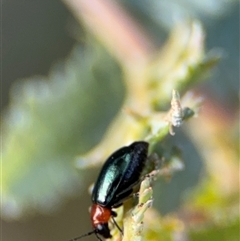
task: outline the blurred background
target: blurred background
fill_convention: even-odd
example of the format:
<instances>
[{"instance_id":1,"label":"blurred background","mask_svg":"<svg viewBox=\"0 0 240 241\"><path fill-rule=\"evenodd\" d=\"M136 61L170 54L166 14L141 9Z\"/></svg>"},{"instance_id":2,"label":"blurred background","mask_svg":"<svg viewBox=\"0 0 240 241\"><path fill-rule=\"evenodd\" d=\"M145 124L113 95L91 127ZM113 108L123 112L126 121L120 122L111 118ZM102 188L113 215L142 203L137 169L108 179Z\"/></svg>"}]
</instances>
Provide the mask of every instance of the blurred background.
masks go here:
<instances>
[{"instance_id":1,"label":"blurred background","mask_svg":"<svg viewBox=\"0 0 240 241\"><path fill-rule=\"evenodd\" d=\"M239 140L238 116L239 112L239 1L207 0L209 1L181 0L162 1L124 0L112 1L113 7L108 1L86 0L79 1L80 10L70 3L75 1L12 0L2 2L2 89L1 93L2 177L1 241L25 240L42 240L65 241L90 231L91 227L88 209L91 204L88 188L95 180L100 166L83 171L76 168L74 160L88 151L100 142L110 123L122 106L126 93L123 66L130 68L134 59L143 59L161 48L177 23L196 19L201 22L205 31L205 51L216 51L221 54L221 61L205 76L205 80L193 85L190 89L205 99L200 114L177 131L175 137L164 140L163 146L175 145L181 148L185 166L184 170L174 175L171 181L159 180L154 187L154 207L164 218L173 215L187 226L183 235L178 238L172 234L169 238L156 240L239 240L239 162L238 158ZM133 55L119 45L110 38L119 32L123 34L129 31L135 36L143 36ZM122 20L129 29L117 29L118 24L108 19L110 15ZM114 26L115 32L102 37L106 25ZM85 240L97 240L93 235ZM102 20L96 27L98 19Z\"/></svg>"}]
</instances>

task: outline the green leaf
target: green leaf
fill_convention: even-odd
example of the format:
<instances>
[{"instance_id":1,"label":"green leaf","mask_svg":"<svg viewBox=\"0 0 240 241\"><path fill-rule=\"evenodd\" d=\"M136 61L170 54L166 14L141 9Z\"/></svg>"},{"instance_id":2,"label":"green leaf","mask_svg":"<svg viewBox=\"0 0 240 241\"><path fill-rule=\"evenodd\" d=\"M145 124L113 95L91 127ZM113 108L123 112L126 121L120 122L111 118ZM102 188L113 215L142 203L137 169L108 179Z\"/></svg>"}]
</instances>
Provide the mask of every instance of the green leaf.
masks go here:
<instances>
[{"instance_id":1,"label":"green leaf","mask_svg":"<svg viewBox=\"0 0 240 241\"><path fill-rule=\"evenodd\" d=\"M55 209L63 200L63 196L72 195L83 185L83 173L78 174L73 162L76 155L85 151L100 139L109 122L119 109L122 99L123 90L120 79L121 75L119 67L107 54L100 49L91 52L89 47L84 50L80 47L76 47L69 59L64 63L56 65L47 78L41 77L35 77L25 80L19 81L15 84L11 94L11 104L4 117L2 124L3 135L2 166L3 173L2 178L3 210L3 216L10 218L17 218L35 209L42 212L49 212Z\"/></svg>"}]
</instances>

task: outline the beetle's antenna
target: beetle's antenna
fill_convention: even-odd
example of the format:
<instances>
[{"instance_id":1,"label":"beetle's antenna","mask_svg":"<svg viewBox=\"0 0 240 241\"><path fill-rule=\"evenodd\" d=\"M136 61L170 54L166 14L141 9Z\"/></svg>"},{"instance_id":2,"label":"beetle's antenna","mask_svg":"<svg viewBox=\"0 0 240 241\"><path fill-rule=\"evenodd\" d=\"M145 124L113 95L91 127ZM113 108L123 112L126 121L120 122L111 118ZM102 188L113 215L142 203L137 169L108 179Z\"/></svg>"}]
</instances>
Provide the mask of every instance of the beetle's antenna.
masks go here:
<instances>
[{"instance_id":1,"label":"beetle's antenna","mask_svg":"<svg viewBox=\"0 0 240 241\"><path fill-rule=\"evenodd\" d=\"M94 232L96 235L96 230L92 230L94 231L91 231L87 233L73 239L69 240L70 241L75 241L80 239L84 237L92 235ZM99 239L99 238L97 235L98 239ZM100 240L101 240L101 239L100 238Z\"/></svg>"}]
</instances>

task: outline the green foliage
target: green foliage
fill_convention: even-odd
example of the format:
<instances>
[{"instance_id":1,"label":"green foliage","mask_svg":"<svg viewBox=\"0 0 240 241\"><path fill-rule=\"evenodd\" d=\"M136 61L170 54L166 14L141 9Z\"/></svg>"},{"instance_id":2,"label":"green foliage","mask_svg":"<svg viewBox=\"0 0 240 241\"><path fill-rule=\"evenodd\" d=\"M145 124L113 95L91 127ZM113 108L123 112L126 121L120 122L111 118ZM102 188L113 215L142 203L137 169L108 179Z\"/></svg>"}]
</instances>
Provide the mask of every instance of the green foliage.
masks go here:
<instances>
[{"instance_id":1,"label":"green foliage","mask_svg":"<svg viewBox=\"0 0 240 241\"><path fill-rule=\"evenodd\" d=\"M207 227L206 227L203 229L193 231L190 233L190 237L192 241L209 240L210 237L211 241L219 241L217 240L226 241L235 241L239 240L239 228L240 222L239 224L239 219L238 219L233 222L227 223L225 223L221 225L210 225Z\"/></svg>"},{"instance_id":2,"label":"green foliage","mask_svg":"<svg viewBox=\"0 0 240 241\"><path fill-rule=\"evenodd\" d=\"M82 185L81 178L73 164L73 160L76 155L87 150L93 143L98 141L107 126L107 120L109 121L119 108L121 101L123 90L120 79L120 70L114 61L104 52L100 49L90 50L76 47L66 64L61 63L52 70L48 78L36 77L16 83L11 94L11 105L2 123L3 135L2 166L3 170L2 181L3 207L3 215L8 218L16 218L33 210L44 212L49 212L55 209L62 200L64 195L72 195ZM104 86L100 92L100 86ZM111 98L111 105L108 104ZM106 104L108 108L104 109Z\"/></svg>"}]
</instances>

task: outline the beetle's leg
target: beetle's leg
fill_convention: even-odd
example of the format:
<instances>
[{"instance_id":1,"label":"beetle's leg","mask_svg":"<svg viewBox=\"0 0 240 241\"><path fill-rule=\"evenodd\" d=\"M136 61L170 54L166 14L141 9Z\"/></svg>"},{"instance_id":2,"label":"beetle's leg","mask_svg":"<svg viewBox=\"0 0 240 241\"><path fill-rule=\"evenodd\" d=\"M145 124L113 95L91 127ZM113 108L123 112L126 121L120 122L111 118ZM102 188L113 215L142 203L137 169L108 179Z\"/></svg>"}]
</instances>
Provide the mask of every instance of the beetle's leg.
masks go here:
<instances>
[{"instance_id":1,"label":"beetle's leg","mask_svg":"<svg viewBox=\"0 0 240 241\"><path fill-rule=\"evenodd\" d=\"M98 236L96 232L95 233L95 234L98 240L101 241L103 240Z\"/></svg>"},{"instance_id":2,"label":"beetle's leg","mask_svg":"<svg viewBox=\"0 0 240 241\"><path fill-rule=\"evenodd\" d=\"M121 228L119 226L113 216L112 219L114 224L120 232L123 237L123 232Z\"/></svg>"}]
</instances>

